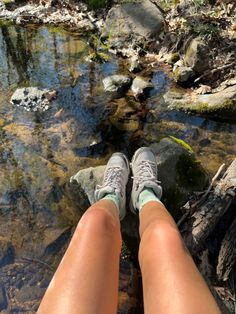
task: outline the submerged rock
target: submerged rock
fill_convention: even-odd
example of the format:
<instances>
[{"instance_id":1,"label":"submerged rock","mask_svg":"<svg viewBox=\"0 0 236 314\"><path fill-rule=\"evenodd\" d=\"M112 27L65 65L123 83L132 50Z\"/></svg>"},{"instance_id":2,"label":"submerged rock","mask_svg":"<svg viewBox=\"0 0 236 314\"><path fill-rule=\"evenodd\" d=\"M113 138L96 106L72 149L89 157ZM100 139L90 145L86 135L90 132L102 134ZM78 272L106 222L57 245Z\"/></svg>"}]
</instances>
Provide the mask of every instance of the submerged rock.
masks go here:
<instances>
[{"instance_id":1,"label":"submerged rock","mask_svg":"<svg viewBox=\"0 0 236 314\"><path fill-rule=\"evenodd\" d=\"M21 107L22 107L27 111L35 111L33 112L39 111L43 112L49 109L50 102L56 97L56 90L42 89L35 87L29 87L27 88L18 88L14 93L11 98L10 102L14 105Z\"/></svg>"},{"instance_id":2,"label":"submerged rock","mask_svg":"<svg viewBox=\"0 0 236 314\"><path fill-rule=\"evenodd\" d=\"M104 36L107 35L111 39L113 43L116 42L120 45L126 41L134 38L136 39L143 38L147 40L153 39L157 39L163 30L164 26L164 19L159 9L150 0L144 0L139 2L129 2L114 6L108 13L105 24L105 29Z\"/></svg>"},{"instance_id":3,"label":"submerged rock","mask_svg":"<svg viewBox=\"0 0 236 314\"><path fill-rule=\"evenodd\" d=\"M145 79L145 78L140 77L136 77L133 81L131 88L136 99L137 98L142 98L147 96L149 90L154 88L153 84Z\"/></svg>"},{"instance_id":4,"label":"submerged rock","mask_svg":"<svg viewBox=\"0 0 236 314\"><path fill-rule=\"evenodd\" d=\"M126 90L131 84L131 79L129 76L125 75L112 75L110 76L109 76L104 79L103 80L104 90L107 92L116 93L120 93Z\"/></svg>"},{"instance_id":5,"label":"submerged rock","mask_svg":"<svg viewBox=\"0 0 236 314\"><path fill-rule=\"evenodd\" d=\"M165 101L169 108L169 109L173 109L196 113L210 116L210 117L236 121L236 85L227 88L222 91L209 94L203 94L199 95L195 94L183 94L182 92L172 91L167 92L164 96Z\"/></svg>"}]
</instances>

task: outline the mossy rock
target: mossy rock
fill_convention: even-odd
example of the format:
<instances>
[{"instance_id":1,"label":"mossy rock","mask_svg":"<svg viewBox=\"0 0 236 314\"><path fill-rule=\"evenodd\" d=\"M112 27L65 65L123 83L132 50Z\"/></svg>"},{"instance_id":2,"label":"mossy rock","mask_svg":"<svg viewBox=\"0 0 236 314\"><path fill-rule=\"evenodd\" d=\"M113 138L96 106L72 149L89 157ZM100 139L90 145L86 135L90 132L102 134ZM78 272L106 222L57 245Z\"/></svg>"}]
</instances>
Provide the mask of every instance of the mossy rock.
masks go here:
<instances>
[{"instance_id":1,"label":"mossy rock","mask_svg":"<svg viewBox=\"0 0 236 314\"><path fill-rule=\"evenodd\" d=\"M190 146L183 141L175 138L164 138L158 143L151 146L156 156L158 168L158 178L160 179L163 189L163 196L162 200L175 219L179 219L182 214L179 208L187 201L189 196L195 191L200 191L204 189L208 182L208 177L206 172L196 158Z\"/></svg>"},{"instance_id":2,"label":"mossy rock","mask_svg":"<svg viewBox=\"0 0 236 314\"><path fill-rule=\"evenodd\" d=\"M195 113L215 118L233 121L236 121L236 85L228 87L222 91L216 92L217 93L199 95L193 94L184 94L180 91L170 90L163 96L167 105L169 109L172 109Z\"/></svg>"}]
</instances>

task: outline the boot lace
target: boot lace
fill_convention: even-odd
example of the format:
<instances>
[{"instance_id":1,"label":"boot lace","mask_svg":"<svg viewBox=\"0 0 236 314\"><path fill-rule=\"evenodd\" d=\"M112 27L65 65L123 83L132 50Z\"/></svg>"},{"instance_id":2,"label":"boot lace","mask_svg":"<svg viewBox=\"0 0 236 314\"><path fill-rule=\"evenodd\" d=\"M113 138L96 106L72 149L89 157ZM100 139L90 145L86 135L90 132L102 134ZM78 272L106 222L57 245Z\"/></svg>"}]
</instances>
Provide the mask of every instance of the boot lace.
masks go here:
<instances>
[{"instance_id":1,"label":"boot lace","mask_svg":"<svg viewBox=\"0 0 236 314\"><path fill-rule=\"evenodd\" d=\"M135 183L136 187L137 187L142 183L146 181L151 181L157 184L160 184L160 181L157 180L157 170L156 163L149 161L145 160L141 162L137 169L137 174L132 177Z\"/></svg>"},{"instance_id":2,"label":"boot lace","mask_svg":"<svg viewBox=\"0 0 236 314\"><path fill-rule=\"evenodd\" d=\"M116 191L116 190L120 192L121 196L123 196L122 178L122 174L123 168L118 166L110 166L106 171L102 185L98 185L98 188L111 187Z\"/></svg>"}]
</instances>

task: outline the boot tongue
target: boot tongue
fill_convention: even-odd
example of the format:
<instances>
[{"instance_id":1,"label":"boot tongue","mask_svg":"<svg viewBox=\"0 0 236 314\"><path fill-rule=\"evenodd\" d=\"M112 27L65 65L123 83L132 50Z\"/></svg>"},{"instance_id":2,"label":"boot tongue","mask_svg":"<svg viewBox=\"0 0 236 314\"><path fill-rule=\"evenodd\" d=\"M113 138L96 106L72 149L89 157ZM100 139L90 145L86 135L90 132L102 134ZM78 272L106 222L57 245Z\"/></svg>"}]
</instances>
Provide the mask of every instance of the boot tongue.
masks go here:
<instances>
[{"instance_id":1,"label":"boot tongue","mask_svg":"<svg viewBox=\"0 0 236 314\"><path fill-rule=\"evenodd\" d=\"M103 198L105 195L110 194L115 192L114 188L109 186L102 188L99 192L99 198Z\"/></svg>"}]
</instances>

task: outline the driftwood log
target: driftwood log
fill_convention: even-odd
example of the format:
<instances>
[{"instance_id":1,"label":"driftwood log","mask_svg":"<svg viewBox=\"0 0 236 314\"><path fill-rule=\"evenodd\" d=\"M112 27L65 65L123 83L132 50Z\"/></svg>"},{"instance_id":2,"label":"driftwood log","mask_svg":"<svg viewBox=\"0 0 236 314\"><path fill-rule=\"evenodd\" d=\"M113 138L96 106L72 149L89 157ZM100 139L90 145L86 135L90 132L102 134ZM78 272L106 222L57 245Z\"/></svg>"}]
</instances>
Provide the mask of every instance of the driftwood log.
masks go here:
<instances>
[{"instance_id":1,"label":"driftwood log","mask_svg":"<svg viewBox=\"0 0 236 314\"><path fill-rule=\"evenodd\" d=\"M223 169L223 165L213 179L209 189L198 200L190 201L183 207L187 211L183 218L179 223L179 227L185 242L188 248L193 256L199 256L206 248L207 238L213 234L217 225L230 207L232 208L233 203L236 197L236 160L235 158L222 177L217 181L218 178ZM232 222L227 231L221 244L218 258L217 273L216 271L219 280L227 280L234 264L236 260L236 208L235 208L231 222Z\"/></svg>"},{"instance_id":2,"label":"driftwood log","mask_svg":"<svg viewBox=\"0 0 236 314\"><path fill-rule=\"evenodd\" d=\"M236 218L235 218L229 229L226 234L222 242L222 243L218 258L217 273L218 279L221 280L226 281L229 277L229 275L235 263L236 259Z\"/></svg>"}]
</instances>

